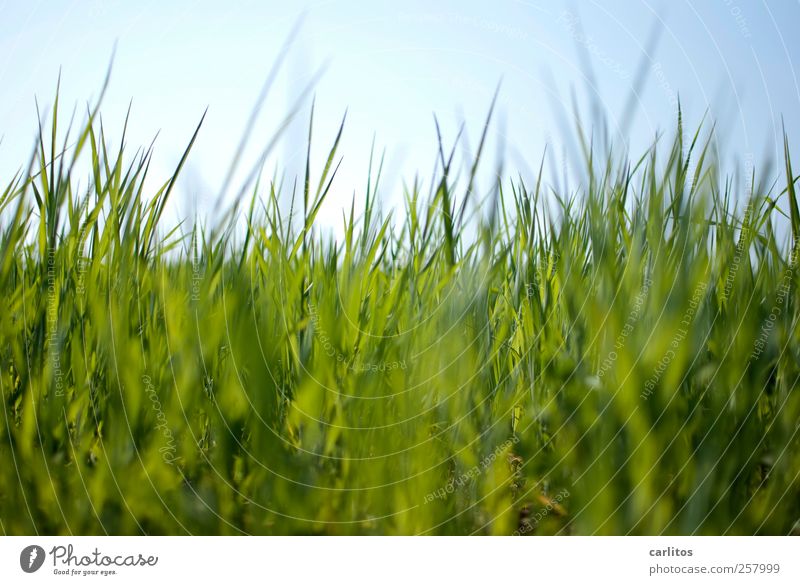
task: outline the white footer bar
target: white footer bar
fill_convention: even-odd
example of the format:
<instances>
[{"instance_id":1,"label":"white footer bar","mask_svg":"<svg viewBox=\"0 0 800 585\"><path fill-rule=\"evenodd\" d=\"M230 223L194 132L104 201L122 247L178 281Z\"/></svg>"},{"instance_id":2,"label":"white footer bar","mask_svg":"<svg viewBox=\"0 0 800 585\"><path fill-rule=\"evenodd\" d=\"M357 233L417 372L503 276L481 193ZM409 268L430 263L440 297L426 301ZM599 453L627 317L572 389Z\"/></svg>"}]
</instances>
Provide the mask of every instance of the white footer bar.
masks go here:
<instances>
[{"instance_id":1,"label":"white footer bar","mask_svg":"<svg viewBox=\"0 0 800 585\"><path fill-rule=\"evenodd\" d=\"M109 583L120 584L166 583L180 579L187 583L237 583L241 580L281 584L393 584L412 585L434 583L664 583L800 583L800 540L792 537L6 537L0 538L0 583Z\"/></svg>"}]
</instances>

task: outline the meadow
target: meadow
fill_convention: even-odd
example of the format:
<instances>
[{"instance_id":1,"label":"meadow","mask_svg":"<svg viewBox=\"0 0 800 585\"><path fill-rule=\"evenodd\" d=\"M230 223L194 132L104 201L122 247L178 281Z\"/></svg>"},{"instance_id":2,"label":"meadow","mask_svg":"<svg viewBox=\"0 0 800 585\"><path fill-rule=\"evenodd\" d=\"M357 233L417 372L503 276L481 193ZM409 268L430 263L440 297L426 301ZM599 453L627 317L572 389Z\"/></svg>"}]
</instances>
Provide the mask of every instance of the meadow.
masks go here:
<instances>
[{"instance_id":1,"label":"meadow","mask_svg":"<svg viewBox=\"0 0 800 585\"><path fill-rule=\"evenodd\" d=\"M583 182L561 193L541 177L530 185L510 174L486 188L477 179L486 132L469 164L454 164L455 142L439 139L437 177L405 183L404 209L382 212L379 156L343 223L343 238L336 240L314 226L338 168L340 135L333 138L328 158L294 183L259 174L222 219L165 224L163 217L195 138L169 180L158 189L145 188L153 151L108 143L99 123L99 100L68 133L58 115L40 125L38 147L26 166L0 186L0 393L0 532L9 535L32 534L797 534L800 530L800 345L798 277L800 217L787 137L780 172L733 181L715 158L713 132L687 130L679 115L670 133L636 156L601 150L581 128ZM294 222L281 209L290 198Z\"/></svg>"}]
</instances>

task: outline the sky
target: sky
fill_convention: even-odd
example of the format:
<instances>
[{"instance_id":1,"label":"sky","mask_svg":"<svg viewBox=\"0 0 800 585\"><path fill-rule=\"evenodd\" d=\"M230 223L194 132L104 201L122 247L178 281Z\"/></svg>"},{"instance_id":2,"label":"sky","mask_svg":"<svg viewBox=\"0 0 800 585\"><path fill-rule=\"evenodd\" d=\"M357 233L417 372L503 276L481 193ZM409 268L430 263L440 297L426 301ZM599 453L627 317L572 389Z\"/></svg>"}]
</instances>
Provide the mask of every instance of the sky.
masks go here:
<instances>
[{"instance_id":1,"label":"sky","mask_svg":"<svg viewBox=\"0 0 800 585\"><path fill-rule=\"evenodd\" d=\"M135 149L157 137L152 181L168 178L206 108L208 113L170 210L173 217L215 214L217 202L233 196L222 185L259 92L288 39L283 66L262 107L243 160L251 165L290 111L297 110L266 166L280 169L287 183L303 172L310 107L315 100L312 162L318 173L346 110L347 118L341 146L342 164L320 221L336 231L354 193L363 198L371 145L386 156L380 194L388 207L400 200L403 181L431 178L437 149L434 113L449 145L465 123L459 152L467 155L475 150L493 94L499 85L497 106L489 134L487 173L503 158L506 172L533 178L546 144L553 157L548 167L553 182L573 155L572 94L587 120L600 107L613 135L623 137L633 153L641 152L658 132L673 127L679 95L687 126L695 127L708 112L735 173L782 155L781 123L785 124L793 150L800 159L800 41L796 33L800 12L799 0L617 1L456 1L446 0L277 2L273 1L126 1L0 0L0 176L7 177L27 161L36 132L36 96L43 114L51 108L60 71L62 118L77 105L79 115L98 93L114 52L111 81L101 109L108 136L118 138L128 105L132 107L127 143Z\"/></svg>"}]
</instances>

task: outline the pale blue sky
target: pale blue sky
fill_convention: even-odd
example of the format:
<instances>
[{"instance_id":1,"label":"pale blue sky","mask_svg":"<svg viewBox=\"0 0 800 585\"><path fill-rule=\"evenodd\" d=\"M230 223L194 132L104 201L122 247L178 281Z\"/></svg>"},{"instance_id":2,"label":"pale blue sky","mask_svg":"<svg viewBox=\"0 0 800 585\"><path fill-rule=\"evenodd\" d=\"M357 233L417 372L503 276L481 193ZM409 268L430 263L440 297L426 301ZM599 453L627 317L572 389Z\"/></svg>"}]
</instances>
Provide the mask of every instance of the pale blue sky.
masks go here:
<instances>
[{"instance_id":1,"label":"pale blue sky","mask_svg":"<svg viewBox=\"0 0 800 585\"><path fill-rule=\"evenodd\" d=\"M34 94L43 106L51 103L59 67L62 72L63 104L83 103L99 90L115 41L118 45L112 80L102 112L112 135L121 125L129 100L133 99L130 145L147 144L159 129L154 171L162 177L174 166L206 105L210 112L182 182L182 198L172 212L183 215L197 198L201 211L210 209L252 105L286 35L304 11L306 16L291 48L284 73L269 99L252 141L260 146L317 67L328 64L316 87L318 154L330 142L345 108L350 108L342 148L345 158L332 201L321 221L335 226L341 220L337 207L349 202L353 189L362 191L371 140L388 152L384 197L397 198L398 176L430 175L435 153L434 111L452 140L459 119L467 120L468 143L474 148L492 93L502 77L496 131L505 134L507 169L524 173L537 166L545 143L565 143L556 112L574 86L582 104L589 86L606 107L612 125L622 123L621 114L640 64L644 63L648 73L629 132L634 150L643 146L658 129L669 128L674 117L676 92L680 92L688 124L696 124L707 108L717 119L727 149L757 163L780 145L780 115L784 116L794 151L800 143L800 92L798 84L800 3L796 0L769 3L739 0L654 2L641 0L584 2L536 1L346 1L300 2L119 1L0 1L0 170L7 175L27 158L35 130ZM276 153L291 173L302 167L308 102ZM662 30L655 52L648 44L654 25ZM590 60L595 76L587 80L580 53Z\"/></svg>"}]
</instances>

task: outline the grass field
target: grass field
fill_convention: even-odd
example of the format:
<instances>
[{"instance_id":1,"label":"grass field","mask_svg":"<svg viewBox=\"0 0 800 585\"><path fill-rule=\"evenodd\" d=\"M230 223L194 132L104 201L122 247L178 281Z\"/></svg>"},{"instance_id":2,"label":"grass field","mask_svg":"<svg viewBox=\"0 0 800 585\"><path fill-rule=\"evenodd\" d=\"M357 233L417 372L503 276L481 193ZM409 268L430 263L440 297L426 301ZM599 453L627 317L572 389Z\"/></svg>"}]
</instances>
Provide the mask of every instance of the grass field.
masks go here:
<instances>
[{"instance_id":1,"label":"grass field","mask_svg":"<svg viewBox=\"0 0 800 585\"><path fill-rule=\"evenodd\" d=\"M5 179L1 192L0 311L0 530L6 534L785 534L800 531L800 346L798 276L800 216L788 148L779 177L733 182L719 170L710 141L677 123L672 134L635 159L602 153L583 135L585 181L568 193L502 176L489 194L475 185L478 160L456 170L444 139L439 144L439 174L431 184L408 183L403 211L380 213L377 160L359 200L365 203L343 215L345 237L338 242L313 227L338 165L338 136L324 168L309 168L294 192L294 223L278 210L292 190L262 177L224 221L166 226L162 216L192 144L171 179L154 193L144 187L152 152L106 143L94 108L83 126L65 133L54 116L40 128L39 149L19 174Z\"/></svg>"}]
</instances>

